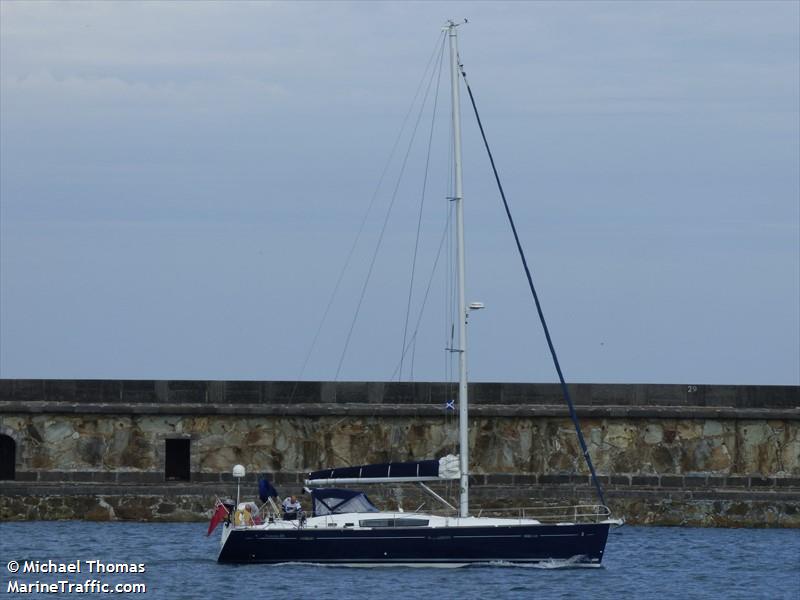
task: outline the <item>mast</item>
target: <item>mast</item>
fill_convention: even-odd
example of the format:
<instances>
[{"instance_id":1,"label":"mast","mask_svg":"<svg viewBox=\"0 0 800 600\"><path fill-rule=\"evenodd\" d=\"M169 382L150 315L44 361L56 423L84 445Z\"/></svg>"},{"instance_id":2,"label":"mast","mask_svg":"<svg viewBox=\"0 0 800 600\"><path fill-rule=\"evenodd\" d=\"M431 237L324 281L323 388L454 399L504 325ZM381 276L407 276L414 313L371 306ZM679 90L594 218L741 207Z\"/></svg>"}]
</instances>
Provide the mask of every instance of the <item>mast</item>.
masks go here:
<instances>
[{"instance_id":1,"label":"mast","mask_svg":"<svg viewBox=\"0 0 800 600\"><path fill-rule=\"evenodd\" d=\"M450 45L451 92L454 157L454 195L451 200L456 203L458 306L459 332L459 392L458 396L459 418L460 494L459 515L466 518L469 512L468 491L469 469L468 420L467 350L467 312L465 294L465 263L461 149L461 127L459 94L458 63L457 24L450 20L447 27Z\"/></svg>"}]
</instances>

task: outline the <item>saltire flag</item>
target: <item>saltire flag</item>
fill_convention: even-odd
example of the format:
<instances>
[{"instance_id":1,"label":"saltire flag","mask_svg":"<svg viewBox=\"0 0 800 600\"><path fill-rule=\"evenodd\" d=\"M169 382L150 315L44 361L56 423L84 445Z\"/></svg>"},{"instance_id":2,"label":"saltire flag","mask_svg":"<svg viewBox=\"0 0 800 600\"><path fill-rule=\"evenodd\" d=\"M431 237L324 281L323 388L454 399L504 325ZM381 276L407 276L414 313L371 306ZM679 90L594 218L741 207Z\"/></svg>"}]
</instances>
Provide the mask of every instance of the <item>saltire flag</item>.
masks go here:
<instances>
[{"instance_id":1,"label":"saltire flag","mask_svg":"<svg viewBox=\"0 0 800 600\"><path fill-rule=\"evenodd\" d=\"M273 498L278 496L278 492L266 478L263 477L259 479L259 497L262 503L266 503L269 498Z\"/></svg>"},{"instance_id":2,"label":"saltire flag","mask_svg":"<svg viewBox=\"0 0 800 600\"><path fill-rule=\"evenodd\" d=\"M211 534L221 521L222 522L228 515L228 511L222 502L218 498L215 504L215 510L211 518L208 529L207 533L207 537L211 535Z\"/></svg>"}]
</instances>

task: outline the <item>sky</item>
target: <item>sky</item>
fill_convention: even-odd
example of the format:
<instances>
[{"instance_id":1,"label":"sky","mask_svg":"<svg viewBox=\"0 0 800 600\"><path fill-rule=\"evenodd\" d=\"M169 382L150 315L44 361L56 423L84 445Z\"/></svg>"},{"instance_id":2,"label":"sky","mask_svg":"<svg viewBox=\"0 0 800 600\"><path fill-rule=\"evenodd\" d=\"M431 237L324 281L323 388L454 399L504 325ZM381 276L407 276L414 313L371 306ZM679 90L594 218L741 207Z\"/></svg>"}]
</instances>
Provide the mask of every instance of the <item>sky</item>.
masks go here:
<instances>
[{"instance_id":1,"label":"sky","mask_svg":"<svg viewBox=\"0 0 800 600\"><path fill-rule=\"evenodd\" d=\"M3 2L0 6L0 378L242 379L247 380L446 380L453 376L448 356L449 242L433 267L449 210L449 79L425 78L447 18L470 20L458 29L461 58L473 88L567 380L581 383L800 384L800 2L424 2ZM469 323L469 373L474 381L545 382L557 379L470 108L462 97L468 300L486 304ZM342 353L373 255L375 262L347 347ZM413 362L401 350L419 320ZM392 196L395 200L378 254L374 254ZM431 271L434 275L422 317L418 317ZM413 259L418 221L422 223L416 264ZM341 273L341 283L322 319Z\"/></svg>"}]
</instances>

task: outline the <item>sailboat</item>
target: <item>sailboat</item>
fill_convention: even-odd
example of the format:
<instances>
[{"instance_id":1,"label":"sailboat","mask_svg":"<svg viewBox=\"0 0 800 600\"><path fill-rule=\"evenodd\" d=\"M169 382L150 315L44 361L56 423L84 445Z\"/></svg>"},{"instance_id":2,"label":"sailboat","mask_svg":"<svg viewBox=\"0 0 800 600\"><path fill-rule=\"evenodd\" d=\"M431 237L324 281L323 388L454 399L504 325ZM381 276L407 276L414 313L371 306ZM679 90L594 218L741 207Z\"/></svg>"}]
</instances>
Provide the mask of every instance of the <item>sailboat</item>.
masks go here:
<instances>
[{"instance_id":1,"label":"sailboat","mask_svg":"<svg viewBox=\"0 0 800 600\"><path fill-rule=\"evenodd\" d=\"M467 306L465 299L465 275L459 79L463 76L474 107L474 99L458 60L458 24L450 20L443 29L449 39L452 118L454 195L457 235L457 265L459 332L457 352L459 367L458 405L459 425L459 456L448 455L439 459L332 468L309 473L305 483L313 501L310 515L283 512L273 499L276 495L270 483L262 486L262 499L267 507L262 517L252 518L256 508L239 503L238 492L236 505L219 504L214 517L224 522L218 558L219 563L307 563L358 566L422 566L457 567L475 564L526 564L559 561L572 565L600 566L610 527L621 524L607 508L543 318L543 325L583 451L600 498L600 504L571 507L569 514L551 512L551 519L522 510L513 518L472 515L469 498L468 396L466 327L469 310L480 306ZM363 492L345 488L376 483L416 483L445 506L445 514L379 510ZM451 505L426 484L458 480L459 492L458 508ZM540 317L541 310L524 257L521 253ZM241 480L244 468L237 464L233 475ZM483 135L483 129L476 108L475 113ZM516 238L516 231L505 205Z\"/></svg>"}]
</instances>

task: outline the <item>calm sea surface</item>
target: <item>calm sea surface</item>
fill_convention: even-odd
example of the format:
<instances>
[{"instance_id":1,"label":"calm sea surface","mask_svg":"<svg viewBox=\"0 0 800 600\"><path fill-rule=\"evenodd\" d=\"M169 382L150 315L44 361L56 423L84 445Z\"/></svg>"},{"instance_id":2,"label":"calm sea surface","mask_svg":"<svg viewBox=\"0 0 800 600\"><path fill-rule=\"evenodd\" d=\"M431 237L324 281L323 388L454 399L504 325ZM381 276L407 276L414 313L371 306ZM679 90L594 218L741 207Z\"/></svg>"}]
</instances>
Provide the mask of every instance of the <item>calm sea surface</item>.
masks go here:
<instances>
[{"instance_id":1,"label":"calm sea surface","mask_svg":"<svg viewBox=\"0 0 800 600\"><path fill-rule=\"evenodd\" d=\"M219 536L206 537L204 524L160 524L61 522L30 522L26 523L0 523L0 599L20 596L8 593L9 580L52 583L62 580L81 582L93 578L105 583L146 583L147 591L141 598L268 599L288 598L343 599L360 598L439 600L450 598L569 598L574 599L623 598L739 598L800 599L800 530L775 530L623 527L611 533L602 568L471 567L459 569L419 569L397 568L363 569L306 566L220 565L215 562ZM77 575L37 574L10 576L7 565L11 560L82 561L83 571ZM110 575L86 573L86 561L145 563L145 574ZM104 594L50 594L32 593L25 598L90 597Z\"/></svg>"}]
</instances>

